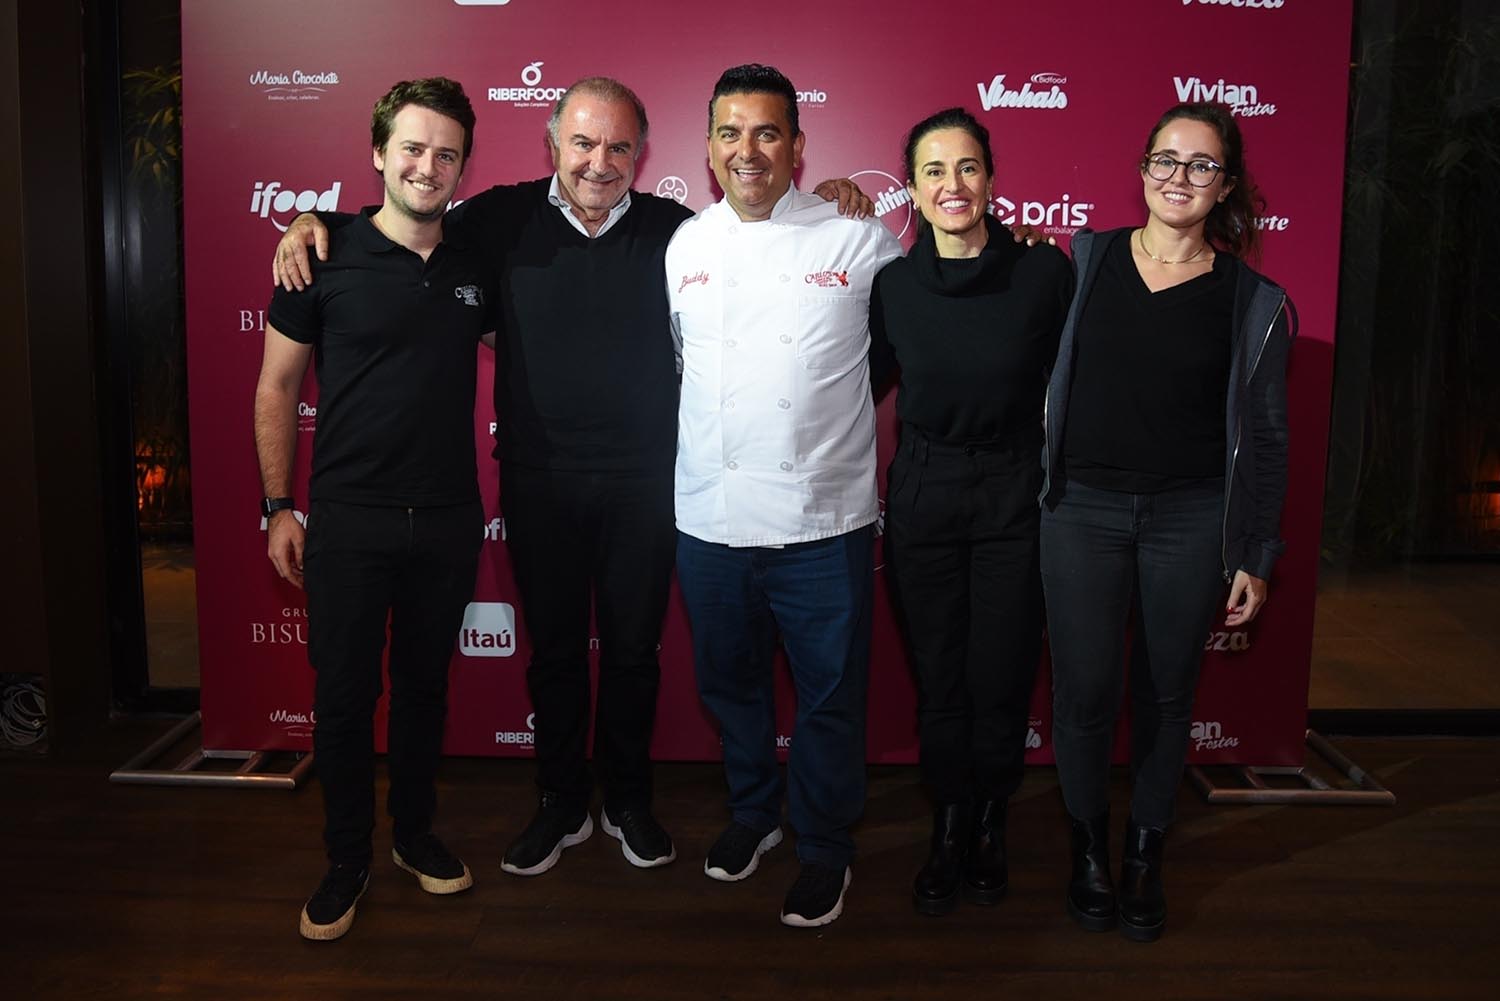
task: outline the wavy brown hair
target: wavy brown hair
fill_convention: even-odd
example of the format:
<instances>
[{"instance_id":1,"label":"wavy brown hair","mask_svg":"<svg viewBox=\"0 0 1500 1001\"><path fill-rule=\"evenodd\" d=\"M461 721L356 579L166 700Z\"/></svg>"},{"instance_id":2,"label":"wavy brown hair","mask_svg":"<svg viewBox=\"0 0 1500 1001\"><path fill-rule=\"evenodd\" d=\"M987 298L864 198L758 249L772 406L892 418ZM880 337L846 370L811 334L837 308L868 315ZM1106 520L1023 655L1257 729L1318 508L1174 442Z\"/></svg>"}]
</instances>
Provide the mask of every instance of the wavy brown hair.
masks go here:
<instances>
[{"instance_id":1,"label":"wavy brown hair","mask_svg":"<svg viewBox=\"0 0 1500 1001\"><path fill-rule=\"evenodd\" d=\"M1223 152L1223 173L1234 184L1224 201L1215 205L1205 221L1205 237L1216 248L1242 259L1256 259L1259 255L1259 232L1255 219L1265 211L1265 201L1246 168L1241 131L1228 106L1212 102L1178 103L1167 110L1150 131L1141 157L1140 170L1145 171L1146 159L1152 153L1159 133L1173 121L1186 119L1209 125L1218 135Z\"/></svg>"}]
</instances>

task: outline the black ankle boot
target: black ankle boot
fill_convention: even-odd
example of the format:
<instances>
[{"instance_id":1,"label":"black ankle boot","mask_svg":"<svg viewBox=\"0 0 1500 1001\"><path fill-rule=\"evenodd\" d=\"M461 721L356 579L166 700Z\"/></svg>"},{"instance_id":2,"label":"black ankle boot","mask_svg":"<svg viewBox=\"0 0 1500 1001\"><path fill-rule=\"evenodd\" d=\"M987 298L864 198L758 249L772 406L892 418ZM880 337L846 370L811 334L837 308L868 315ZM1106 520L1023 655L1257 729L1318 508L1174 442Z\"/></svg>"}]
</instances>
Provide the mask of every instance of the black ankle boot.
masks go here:
<instances>
[{"instance_id":1,"label":"black ankle boot","mask_svg":"<svg viewBox=\"0 0 1500 1001\"><path fill-rule=\"evenodd\" d=\"M1124 936L1135 941L1153 941L1160 937L1165 925L1166 907L1162 883L1162 869L1164 830L1140 826L1132 818L1128 824L1122 865L1119 904L1119 929Z\"/></svg>"},{"instance_id":2,"label":"black ankle boot","mask_svg":"<svg viewBox=\"0 0 1500 1001\"><path fill-rule=\"evenodd\" d=\"M1108 863L1108 811L1090 821L1071 820L1072 872L1067 891L1067 911L1085 929L1093 931L1109 931L1116 924L1116 900Z\"/></svg>"},{"instance_id":3,"label":"black ankle boot","mask_svg":"<svg viewBox=\"0 0 1500 1001\"><path fill-rule=\"evenodd\" d=\"M964 856L968 846L972 809L969 803L955 803L942 806L935 811L929 858L914 880L913 893L915 908L919 913L936 916L950 913L956 904L962 873Z\"/></svg>"},{"instance_id":4,"label":"black ankle boot","mask_svg":"<svg viewBox=\"0 0 1500 1001\"><path fill-rule=\"evenodd\" d=\"M972 837L964 866L964 894L971 902L983 905L997 904L1005 894L1007 886L1007 859L1005 833L1007 806L1004 800L988 800L981 804L974 818Z\"/></svg>"}]
</instances>

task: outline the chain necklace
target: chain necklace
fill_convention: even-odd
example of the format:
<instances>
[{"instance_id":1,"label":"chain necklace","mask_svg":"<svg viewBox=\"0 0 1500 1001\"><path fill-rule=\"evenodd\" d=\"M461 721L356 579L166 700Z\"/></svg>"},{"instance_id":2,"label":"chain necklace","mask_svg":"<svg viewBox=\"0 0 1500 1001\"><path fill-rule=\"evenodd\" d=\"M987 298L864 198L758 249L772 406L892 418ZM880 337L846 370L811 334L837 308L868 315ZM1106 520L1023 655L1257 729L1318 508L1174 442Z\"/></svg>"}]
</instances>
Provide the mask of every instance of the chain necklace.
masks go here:
<instances>
[{"instance_id":1,"label":"chain necklace","mask_svg":"<svg viewBox=\"0 0 1500 1001\"><path fill-rule=\"evenodd\" d=\"M1171 260L1160 257L1151 252L1144 243L1144 228L1138 231L1138 241L1142 250L1149 258L1155 262L1168 265L1173 265L1192 262L1199 258L1207 248L1206 240L1190 257L1177 260Z\"/></svg>"}]
</instances>

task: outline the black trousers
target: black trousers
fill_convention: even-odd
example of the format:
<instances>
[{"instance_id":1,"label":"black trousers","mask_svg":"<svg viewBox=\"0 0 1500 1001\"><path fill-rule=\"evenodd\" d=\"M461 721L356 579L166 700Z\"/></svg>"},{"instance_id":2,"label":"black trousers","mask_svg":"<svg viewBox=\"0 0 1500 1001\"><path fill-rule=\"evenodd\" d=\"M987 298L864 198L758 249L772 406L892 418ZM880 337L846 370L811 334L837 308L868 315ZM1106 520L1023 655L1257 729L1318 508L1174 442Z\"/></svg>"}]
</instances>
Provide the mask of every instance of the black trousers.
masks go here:
<instances>
[{"instance_id":1,"label":"black trousers","mask_svg":"<svg viewBox=\"0 0 1500 1001\"><path fill-rule=\"evenodd\" d=\"M598 630L600 658L593 754L609 810L648 807L652 796L650 745L660 679L658 647L673 565L676 539L671 468L645 473L600 473L545 470L511 464L503 468L501 498L511 556L532 652L526 680L533 705L539 787L585 807L594 789L586 758L591 705L589 659L591 607Z\"/></svg>"},{"instance_id":2,"label":"black trousers","mask_svg":"<svg viewBox=\"0 0 1500 1001\"><path fill-rule=\"evenodd\" d=\"M1053 672L1054 748L1065 806L1073 817L1088 821L1106 811L1113 735L1126 683L1125 638L1128 624L1134 623L1128 678L1131 706L1132 817L1143 826L1164 828L1170 823L1187 753L1193 706L1205 638L1226 591L1221 574L1223 491L1218 481L1147 494L1102 490L1071 481L1042 517L1042 561Z\"/></svg>"},{"instance_id":3,"label":"black trousers","mask_svg":"<svg viewBox=\"0 0 1500 1001\"><path fill-rule=\"evenodd\" d=\"M1043 617L1038 565L1039 430L1003 448L943 445L906 424L888 475L885 551L899 614L917 680L921 770L932 799L937 803L1009 798L1021 782L1030 702L1040 650Z\"/></svg>"},{"instance_id":4,"label":"black trousers","mask_svg":"<svg viewBox=\"0 0 1500 1001\"><path fill-rule=\"evenodd\" d=\"M325 807L325 846L331 863L363 865L370 861L374 813L373 713L382 689L381 664L389 624L389 672L391 691L388 722L389 810L398 842L429 830L436 807L435 781L444 731L449 666L466 605L471 600L483 534L482 507L477 500L471 504L434 508L372 507L320 501L312 503L304 556L309 625L309 659L316 672L314 751Z\"/></svg>"}]
</instances>

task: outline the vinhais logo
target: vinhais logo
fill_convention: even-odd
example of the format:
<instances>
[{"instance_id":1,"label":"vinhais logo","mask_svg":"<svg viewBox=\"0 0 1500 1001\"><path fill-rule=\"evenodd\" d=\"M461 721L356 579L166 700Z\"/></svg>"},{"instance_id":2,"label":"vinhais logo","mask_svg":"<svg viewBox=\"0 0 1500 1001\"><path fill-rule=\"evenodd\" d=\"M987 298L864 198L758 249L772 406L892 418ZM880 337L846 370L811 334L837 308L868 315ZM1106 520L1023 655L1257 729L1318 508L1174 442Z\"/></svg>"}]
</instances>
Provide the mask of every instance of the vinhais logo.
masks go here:
<instances>
[{"instance_id":1,"label":"vinhais logo","mask_svg":"<svg viewBox=\"0 0 1500 1001\"><path fill-rule=\"evenodd\" d=\"M864 170L850 174L850 180L859 186L873 201L875 215L897 239L903 238L913 222L913 207L910 192L904 183L888 173L877 170Z\"/></svg>"},{"instance_id":2,"label":"vinhais logo","mask_svg":"<svg viewBox=\"0 0 1500 1001\"><path fill-rule=\"evenodd\" d=\"M285 232L292 219L299 213L313 211L337 211L342 182L336 181L327 189L321 192L313 189L299 191L285 186L279 181L255 181L249 206L251 214L270 221L280 231Z\"/></svg>"},{"instance_id":3,"label":"vinhais logo","mask_svg":"<svg viewBox=\"0 0 1500 1001\"><path fill-rule=\"evenodd\" d=\"M513 656L515 652L515 614L513 606L504 602L470 602L465 609L459 636L459 652L465 657L492 658Z\"/></svg>"},{"instance_id":4,"label":"vinhais logo","mask_svg":"<svg viewBox=\"0 0 1500 1001\"><path fill-rule=\"evenodd\" d=\"M529 713L525 719L526 731L494 731L494 742L498 745L533 747L535 743L535 713Z\"/></svg>"},{"instance_id":5,"label":"vinhais logo","mask_svg":"<svg viewBox=\"0 0 1500 1001\"><path fill-rule=\"evenodd\" d=\"M1193 751L1217 750L1235 748L1240 744L1237 737L1224 735L1221 722L1195 721L1191 724L1190 737Z\"/></svg>"},{"instance_id":6,"label":"vinhais logo","mask_svg":"<svg viewBox=\"0 0 1500 1001\"><path fill-rule=\"evenodd\" d=\"M981 81L977 85L981 106L985 112L1001 108L1021 108L1051 110L1059 110L1067 107L1068 101L1067 95L1062 88L1067 81L1067 77L1051 72L1040 72L1033 75L1018 88L1006 83L1006 74L996 74L988 84Z\"/></svg>"},{"instance_id":7,"label":"vinhais logo","mask_svg":"<svg viewBox=\"0 0 1500 1001\"><path fill-rule=\"evenodd\" d=\"M249 74L249 84L262 91L268 101L275 102L317 101L332 87L337 86L340 82L337 72L325 71L308 73L301 70L294 70L290 73L272 71L261 69Z\"/></svg>"},{"instance_id":8,"label":"vinhais logo","mask_svg":"<svg viewBox=\"0 0 1500 1001\"><path fill-rule=\"evenodd\" d=\"M1240 117L1257 117L1274 115L1278 111L1275 103L1261 103L1258 89L1255 85L1228 83L1223 77L1213 81L1205 81L1195 75L1186 78L1174 76L1173 81L1178 102L1211 102L1229 105L1233 114Z\"/></svg>"},{"instance_id":9,"label":"vinhais logo","mask_svg":"<svg viewBox=\"0 0 1500 1001\"><path fill-rule=\"evenodd\" d=\"M1074 201L1070 193L1064 193L1059 200L1048 202L1033 200L1014 201L1003 195L996 195L990 210L1000 222L1008 226L1019 223L1034 227L1049 235L1071 235L1088 224L1089 214L1095 207L1095 203L1086 201Z\"/></svg>"},{"instance_id":10,"label":"vinhais logo","mask_svg":"<svg viewBox=\"0 0 1500 1001\"><path fill-rule=\"evenodd\" d=\"M543 108L558 100L563 92L563 88L541 86L543 79L542 67L546 64L540 60L529 63L522 67L518 77L522 86L494 87L488 88L488 100L492 102L502 102L509 103L516 108Z\"/></svg>"}]
</instances>

